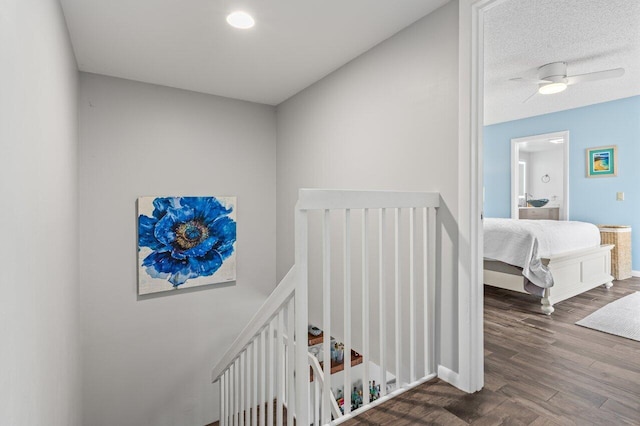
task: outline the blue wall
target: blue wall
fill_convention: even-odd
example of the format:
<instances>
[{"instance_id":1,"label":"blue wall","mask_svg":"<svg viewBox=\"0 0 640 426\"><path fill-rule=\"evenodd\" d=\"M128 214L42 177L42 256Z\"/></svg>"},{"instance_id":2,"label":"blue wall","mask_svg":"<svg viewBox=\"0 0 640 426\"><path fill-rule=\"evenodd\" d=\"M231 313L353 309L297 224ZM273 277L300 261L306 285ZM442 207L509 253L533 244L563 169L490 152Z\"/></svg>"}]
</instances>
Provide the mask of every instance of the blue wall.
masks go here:
<instances>
[{"instance_id":1,"label":"blue wall","mask_svg":"<svg viewBox=\"0 0 640 426\"><path fill-rule=\"evenodd\" d=\"M484 129L484 172L485 202L484 209L486 217L510 217L510 140L514 138L568 130L570 142L569 179L569 207L570 219L600 224L619 224L632 226L633 270L640 271L640 95L614 101L487 126ZM618 177L586 178L586 148L616 144L618 148ZM625 201L616 201L616 194L620 191L625 193Z\"/></svg>"}]
</instances>

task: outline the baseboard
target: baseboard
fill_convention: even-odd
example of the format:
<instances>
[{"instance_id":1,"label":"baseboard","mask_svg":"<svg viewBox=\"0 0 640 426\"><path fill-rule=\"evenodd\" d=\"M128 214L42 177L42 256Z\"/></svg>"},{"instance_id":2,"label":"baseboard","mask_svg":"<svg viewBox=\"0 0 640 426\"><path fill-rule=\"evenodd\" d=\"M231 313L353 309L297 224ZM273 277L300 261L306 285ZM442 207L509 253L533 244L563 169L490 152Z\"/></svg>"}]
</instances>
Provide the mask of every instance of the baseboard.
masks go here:
<instances>
[{"instance_id":1,"label":"baseboard","mask_svg":"<svg viewBox=\"0 0 640 426\"><path fill-rule=\"evenodd\" d=\"M640 277L640 271L638 271L632 270L632 276L635 277Z\"/></svg>"},{"instance_id":2,"label":"baseboard","mask_svg":"<svg viewBox=\"0 0 640 426\"><path fill-rule=\"evenodd\" d=\"M438 378L439 378L448 383L464 391L459 374L455 372L448 368L438 364L437 371Z\"/></svg>"}]
</instances>

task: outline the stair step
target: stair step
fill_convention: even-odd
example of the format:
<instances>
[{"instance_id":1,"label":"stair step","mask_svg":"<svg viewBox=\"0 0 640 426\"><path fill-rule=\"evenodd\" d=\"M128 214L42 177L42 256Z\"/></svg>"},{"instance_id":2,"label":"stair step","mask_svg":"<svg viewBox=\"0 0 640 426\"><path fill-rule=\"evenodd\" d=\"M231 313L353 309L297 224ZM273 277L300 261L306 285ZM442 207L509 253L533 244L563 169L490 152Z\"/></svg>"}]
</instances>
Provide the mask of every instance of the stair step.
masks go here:
<instances>
[{"instance_id":1,"label":"stair step","mask_svg":"<svg viewBox=\"0 0 640 426\"><path fill-rule=\"evenodd\" d=\"M351 353L351 366L355 366L360 364L364 361L362 355L352 350ZM344 371L344 362L338 363L332 360L331 363L331 374L334 374L340 371ZM313 374L313 370L310 366L310 379L311 383L314 379ZM321 367L324 367L323 362L320 362Z\"/></svg>"}]
</instances>

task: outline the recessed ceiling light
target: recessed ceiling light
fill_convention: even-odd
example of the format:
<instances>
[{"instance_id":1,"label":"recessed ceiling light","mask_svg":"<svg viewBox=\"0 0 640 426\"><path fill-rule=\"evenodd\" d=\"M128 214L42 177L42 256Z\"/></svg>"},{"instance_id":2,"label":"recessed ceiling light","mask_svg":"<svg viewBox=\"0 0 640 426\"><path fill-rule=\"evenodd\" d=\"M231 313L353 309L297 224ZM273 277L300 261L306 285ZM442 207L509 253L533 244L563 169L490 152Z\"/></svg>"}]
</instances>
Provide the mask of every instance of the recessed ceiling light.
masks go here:
<instances>
[{"instance_id":1,"label":"recessed ceiling light","mask_svg":"<svg viewBox=\"0 0 640 426\"><path fill-rule=\"evenodd\" d=\"M245 12L239 11L235 11L227 16L226 20L227 20L228 24L236 28L243 29L247 29L251 28L255 25L255 21L250 15Z\"/></svg>"}]
</instances>

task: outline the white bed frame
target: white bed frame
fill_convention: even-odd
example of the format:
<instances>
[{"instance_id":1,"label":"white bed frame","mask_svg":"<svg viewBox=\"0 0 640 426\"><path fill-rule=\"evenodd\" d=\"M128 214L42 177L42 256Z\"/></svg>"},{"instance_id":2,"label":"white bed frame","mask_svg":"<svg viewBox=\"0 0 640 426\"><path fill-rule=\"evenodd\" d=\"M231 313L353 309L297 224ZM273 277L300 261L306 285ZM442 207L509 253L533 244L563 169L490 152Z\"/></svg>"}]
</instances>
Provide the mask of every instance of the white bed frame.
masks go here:
<instances>
[{"instance_id":1,"label":"white bed frame","mask_svg":"<svg viewBox=\"0 0 640 426\"><path fill-rule=\"evenodd\" d=\"M611 276L611 251L614 245L601 245L597 247L564 253L553 257L543 259L543 263L547 265L554 279L553 287L545 289L541 302L541 309L544 314L549 315L555 311L553 305L603 284L607 289L612 286L613 276ZM500 288L526 293L524 289L524 276L500 272L484 269L484 284Z\"/></svg>"}]
</instances>

